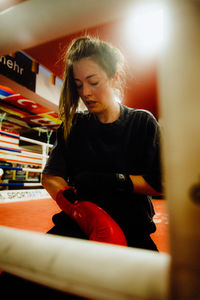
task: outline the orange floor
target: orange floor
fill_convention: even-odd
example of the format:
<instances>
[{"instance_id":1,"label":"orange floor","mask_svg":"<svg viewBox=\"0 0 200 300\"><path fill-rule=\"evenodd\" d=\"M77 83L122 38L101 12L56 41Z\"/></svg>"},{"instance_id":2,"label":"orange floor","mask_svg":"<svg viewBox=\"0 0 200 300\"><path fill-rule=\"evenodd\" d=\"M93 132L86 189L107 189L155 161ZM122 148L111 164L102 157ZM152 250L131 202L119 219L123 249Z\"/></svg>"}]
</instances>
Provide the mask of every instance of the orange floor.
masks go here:
<instances>
[{"instance_id":1,"label":"orange floor","mask_svg":"<svg viewBox=\"0 0 200 300\"><path fill-rule=\"evenodd\" d=\"M7 203L0 203L0 225L8 226L10 227L28 230L46 233L53 225L52 220L52 216L60 210L54 200L50 198L44 199L27 201L23 201ZM160 252L169 252L168 227L168 218L166 204L166 200L153 200L154 206L156 213L154 220L155 220L157 226L157 230L152 236Z\"/></svg>"},{"instance_id":2,"label":"orange floor","mask_svg":"<svg viewBox=\"0 0 200 300\"><path fill-rule=\"evenodd\" d=\"M164 200L156 200L154 199L153 201L154 207L156 214L154 218L154 222L156 223L157 229L155 233L151 235L158 248L160 252L164 252L168 253L170 252L169 241L169 232L168 217L166 201Z\"/></svg>"}]
</instances>

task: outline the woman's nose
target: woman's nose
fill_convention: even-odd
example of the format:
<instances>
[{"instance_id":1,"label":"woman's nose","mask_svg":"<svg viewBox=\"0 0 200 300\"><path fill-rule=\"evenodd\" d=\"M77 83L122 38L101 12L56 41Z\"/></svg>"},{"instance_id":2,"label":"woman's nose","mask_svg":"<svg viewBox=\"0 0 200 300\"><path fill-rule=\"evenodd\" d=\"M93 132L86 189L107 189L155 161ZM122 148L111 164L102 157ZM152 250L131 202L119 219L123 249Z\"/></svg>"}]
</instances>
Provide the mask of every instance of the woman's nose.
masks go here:
<instances>
[{"instance_id":1,"label":"woman's nose","mask_svg":"<svg viewBox=\"0 0 200 300\"><path fill-rule=\"evenodd\" d=\"M91 90L88 84L83 84L83 87L82 92L84 97L90 96L91 94Z\"/></svg>"}]
</instances>

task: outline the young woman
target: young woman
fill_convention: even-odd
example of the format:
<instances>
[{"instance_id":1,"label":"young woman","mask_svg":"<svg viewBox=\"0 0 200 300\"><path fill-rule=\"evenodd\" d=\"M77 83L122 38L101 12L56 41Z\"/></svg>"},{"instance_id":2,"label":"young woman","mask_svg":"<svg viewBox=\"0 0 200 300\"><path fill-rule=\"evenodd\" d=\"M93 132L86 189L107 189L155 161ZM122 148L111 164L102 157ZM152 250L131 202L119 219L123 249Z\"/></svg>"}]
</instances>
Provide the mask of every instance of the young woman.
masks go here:
<instances>
[{"instance_id":1,"label":"young woman","mask_svg":"<svg viewBox=\"0 0 200 300\"><path fill-rule=\"evenodd\" d=\"M43 186L56 201L64 212L54 217L55 227L49 232L70 236L87 238L75 221L70 217L66 207L65 198L69 200L70 196L62 193L68 186L73 187L74 199L90 201L96 204L109 214L122 230L126 238L128 246L156 250L157 248L150 236L156 229L153 219L154 211L151 198L161 194L160 152L159 147L159 127L157 121L150 112L126 107L118 101L119 95L122 91L123 65L123 57L120 51L104 41L86 36L73 41L67 52L64 78L59 107L63 122L57 132L57 139L43 172L42 179ZM84 112L77 111L81 99L87 108Z\"/></svg>"}]
</instances>

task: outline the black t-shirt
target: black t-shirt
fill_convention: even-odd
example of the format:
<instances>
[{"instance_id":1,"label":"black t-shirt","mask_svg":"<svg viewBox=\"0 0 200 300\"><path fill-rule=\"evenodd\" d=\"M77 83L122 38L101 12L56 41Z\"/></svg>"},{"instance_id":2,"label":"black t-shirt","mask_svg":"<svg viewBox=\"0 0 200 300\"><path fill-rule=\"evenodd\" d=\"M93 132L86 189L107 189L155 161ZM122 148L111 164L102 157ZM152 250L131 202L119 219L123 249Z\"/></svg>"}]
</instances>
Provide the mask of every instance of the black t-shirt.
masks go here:
<instances>
[{"instance_id":1,"label":"black t-shirt","mask_svg":"<svg viewBox=\"0 0 200 300\"><path fill-rule=\"evenodd\" d=\"M62 124L57 132L57 139L43 172L44 173L63 177L69 184L73 184L75 176L81 172L88 171L97 172L120 173L132 175L142 175L151 186L159 192L161 188L160 156L159 141L159 127L157 121L149 111L130 108L120 104L121 111L119 119L112 123L101 123L94 114L89 113L88 111L77 113L74 118L70 135L67 142L64 141L63 128ZM151 197L146 195L141 195L133 193L132 195L118 194L113 193L109 195L97 190L97 194L95 199L89 199L97 204L108 212L128 235L138 231L152 231L152 220L154 213Z\"/></svg>"}]
</instances>

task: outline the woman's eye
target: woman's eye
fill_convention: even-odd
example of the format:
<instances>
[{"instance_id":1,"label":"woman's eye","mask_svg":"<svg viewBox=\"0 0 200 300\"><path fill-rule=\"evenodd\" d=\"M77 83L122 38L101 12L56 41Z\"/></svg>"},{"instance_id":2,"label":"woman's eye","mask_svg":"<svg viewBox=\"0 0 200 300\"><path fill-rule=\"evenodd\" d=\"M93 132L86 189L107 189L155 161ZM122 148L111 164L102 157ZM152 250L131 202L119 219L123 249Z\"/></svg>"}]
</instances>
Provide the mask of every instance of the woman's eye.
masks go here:
<instances>
[{"instance_id":1,"label":"woman's eye","mask_svg":"<svg viewBox=\"0 0 200 300\"><path fill-rule=\"evenodd\" d=\"M76 85L77 89L81 89L82 87L82 85Z\"/></svg>"},{"instance_id":2,"label":"woman's eye","mask_svg":"<svg viewBox=\"0 0 200 300\"><path fill-rule=\"evenodd\" d=\"M97 82L91 82L90 84L93 86L97 85L99 83Z\"/></svg>"}]
</instances>

